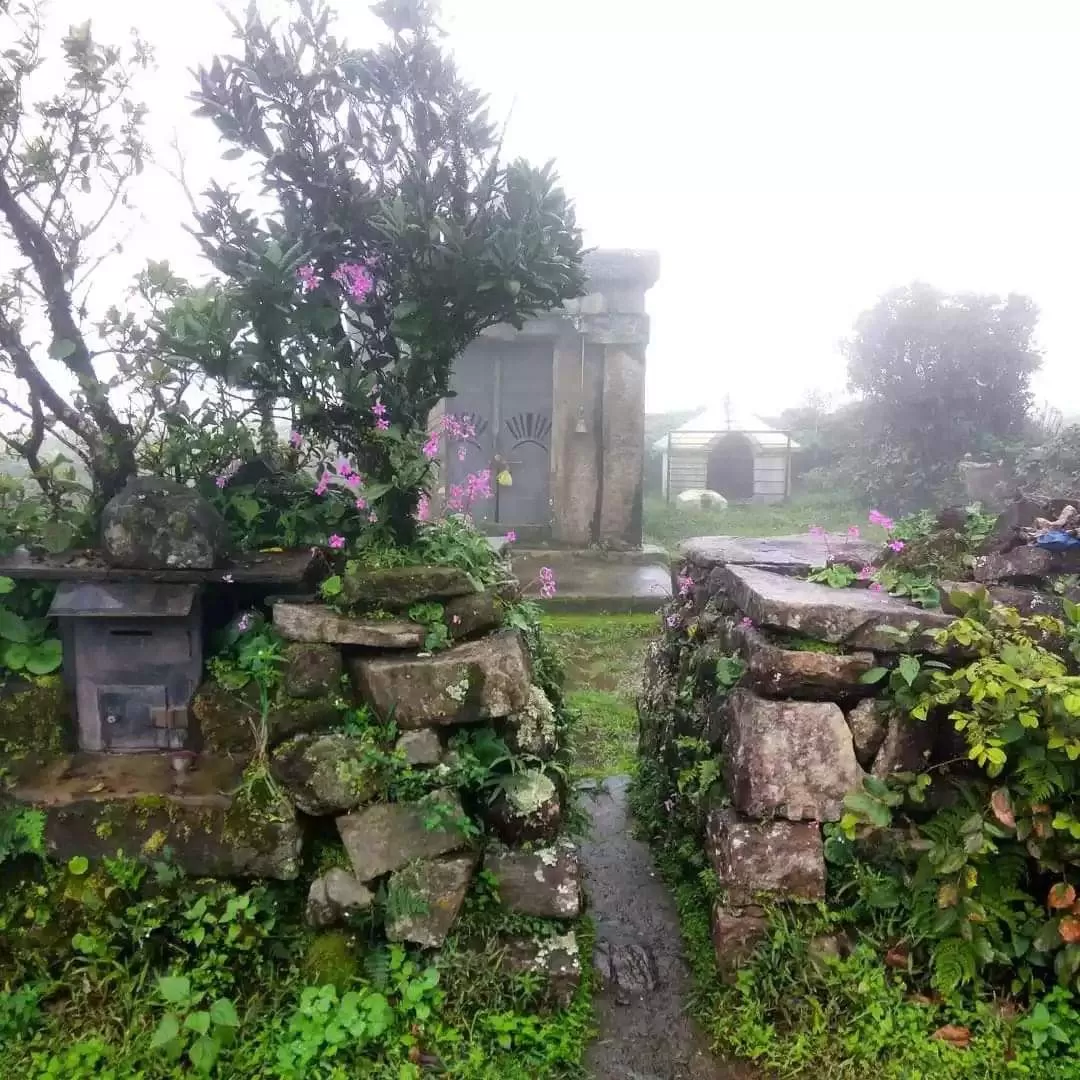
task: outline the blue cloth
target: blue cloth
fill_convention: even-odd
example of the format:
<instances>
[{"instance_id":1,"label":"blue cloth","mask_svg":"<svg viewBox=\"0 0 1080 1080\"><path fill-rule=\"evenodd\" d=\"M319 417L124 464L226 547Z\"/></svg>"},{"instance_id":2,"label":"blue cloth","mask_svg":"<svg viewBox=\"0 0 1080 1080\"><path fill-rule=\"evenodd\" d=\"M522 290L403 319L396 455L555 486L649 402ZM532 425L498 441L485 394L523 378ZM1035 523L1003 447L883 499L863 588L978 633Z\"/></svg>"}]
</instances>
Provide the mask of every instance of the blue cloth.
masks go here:
<instances>
[{"instance_id":1,"label":"blue cloth","mask_svg":"<svg viewBox=\"0 0 1080 1080\"><path fill-rule=\"evenodd\" d=\"M1035 541L1035 545L1050 551L1063 551L1080 548L1080 539L1062 531L1050 530L1040 535Z\"/></svg>"}]
</instances>

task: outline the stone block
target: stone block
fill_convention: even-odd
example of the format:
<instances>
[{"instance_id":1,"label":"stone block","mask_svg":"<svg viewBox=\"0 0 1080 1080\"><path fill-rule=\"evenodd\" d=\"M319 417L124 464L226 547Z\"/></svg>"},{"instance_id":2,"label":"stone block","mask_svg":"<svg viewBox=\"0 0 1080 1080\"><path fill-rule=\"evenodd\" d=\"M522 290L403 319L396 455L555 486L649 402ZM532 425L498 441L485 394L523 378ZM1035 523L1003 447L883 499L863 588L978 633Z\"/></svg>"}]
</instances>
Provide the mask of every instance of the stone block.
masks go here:
<instances>
[{"instance_id":1,"label":"stone block","mask_svg":"<svg viewBox=\"0 0 1080 1080\"><path fill-rule=\"evenodd\" d=\"M285 691L291 697L303 699L313 699L340 693L343 670L341 651L333 645L297 642L286 647L283 655L285 660L283 678Z\"/></svg>"},{"instance_id":2,"label":"stone block","mask_svg":"<svg viewBox=\"0 0 1080 1080\"><path fill-rule=\"evenodd\" d=\"M383 717L392 715L399 729L408 730L435 725L469 723L505 717L527 706L531 681L529 660L518 632L504 631L428 656L361 656L350 661L350 668L358 691Z\"/></svg>"},{"instance_id":3,"label":"stone block","mask_svg":"<svg viewBox=\"0 0 1080 1080\"><path fill-rule=\"evenodd\" d=\"M749 959L767 934L768 923L760 908L728 908L717 902L713 909L711 919L711 936L718 968L723 976L729 978Z\"/></svg>"},{"instance_id":4,"label":"stone block","mask_svg":"<svg viewBox=\"0 0 1080 1080\"><path fill-rule=\"evenodd\" d=\"M759 822L741 819L731 808L715 808L706 817L706 852L730 905L743 906L752 903L759 893L768 893L782 899L819 900L825 897L826 872L820 826L815 822L796 822L777 820Z\"/></svg>"},{"instance_id":5,"label":"stone block","mask_svg":"<svg viewBox=\"0 0 1080 1080\"><path fill-rule=\"evenodd\" d=\"M550 777L538 770L525 770L503 777L499 794L484 810L484 818L503 842L512 845L527 843L550 842L558 835L562 821L562 803L558 789Z\"/></svg>"},{"instance_id":6,"label":"stone block","mask_svg":"<svg viewBox=\"0 0 1080 1080\"><path fill-rule=\"evenodd\" d=\"M503 732L506 742L511 751L518 754L527 754L545 760L553 756L558 748L558 733L554 708L542 689L534 684L528 689L526 702L523 709L508 716Z\"/></svg>"},{"instance_id":7,"label":"stone block","mask_svg":"<svg viewBox=\"0 0 1080 1080\"><path fill-rule=\"evenodd\" d=\"M907 604L884 593L858 588L839 589L756 568L725 566L719 570L729 599L757 625L775 627L827 642L862 649L890 652L909 647L932 652L942 651L933 640L933 633L949 625L952 618L939 611L931 611ZM889 630L906 630L912 623L917 629L910 646L902 646Z\"/></svg>"},{"instance_id":8,"label":"stone block","mask_svg":"<svg viewBox=\"0 0 1080 1080\"><path fill-rule=\"evenodd\" d=\"M424 728L402 733L396 741L395 750L404 755L406 763L413 766L424 766L437 765L443 760L444 750L437 731L431 728Z\"/></svg>"},{"instance_id":9,"label":"stone block","mask_svg":"<svg viewBox=\"0 0 1080 1080\"><path fill-rule=\"evenodd\" d=\"M379 776L370 759L372 746L367 739L343 733L299 735L287 741L274 750L271 759L272 772L299 810L313 816L340 814L351 810L372 799L379 789Z\"/></svg>"},{"instance_id":10,"label":"stone block","mask_svg":"<svg viewBox=\"0 0 1080 1080\"><path fill-rule=\"evenodd\" d=\"M372 570L356 569L346 572L342 577L341 601L348 607L384 608L390 610L404 610L416 603L427 600L442 600L474 593L477 589L466 573L458 568L447 566L406 566Z\"/></svg>"},{"instance_id":11,"label":"stone block","mask_svg":"<svg viewBox=\"0 0 1080 1080\"><path fill-rule=\"evenodd\" d=\"M324 928L344 923L351 917L369 909L374 901L375 895L352 874L341 868L333 868L311 883L304 917L308 924L317 928Z\"/></svg>"},{"instance_id":12,"label":"stone block","mask_svg":"<svg viewBox=\"0 0 1080 1080\"><path fill-rule=\"evenodd\" d=\"M882 705L873 699L865 699L847 712L846 717L852 736L856 757L862 768L869 768L884 740L888 729L888 719Z\"/></svg>"},{"instance_id":13,"label":"stone block","mask_svg":"<svg viewBox=\"0 0 1080 1080\"><path fill-rule=\"evenodd\" d=\"M701 537L685 540L677 546L681 558L702 568L726 565L763 567L790 574L804 573L813 567L824 565L831 555L834 560L857 569L875 560L880 551L880 546L868 541L849 541L846 535L830 536L827 546L823 539L808 533L766 538L749 538L726 536Z\"/></svg>"},{"instance_id":14,"label":"stone block","mask_svg":"<svg viewBox=\"0 0 1080 1080\"><path fill-rule=\"evenodd\" d=\"M836 821L841 817L843 797L860 786L863 774L856 759L851 733L838 705L825 702L770 701L738 688L729 697L729 726L726 738L726 771L733 804L738 811L756 818L782 817L791 820Z\"/></svg>"},{"instance_id":15,"label":"stone block","mask_svg":"<svg viewBox=\"0 0 1080 1080\"><path fill-rule=\"evenodd\" d=\"M497 942L494 951L495 961L500 971L515 977L528 974L540 976L546 983L545 999L555 1008L565 1009L570 1006L581 983L582 969L579 946L574 931L542 938L519 936L510 936Z\"/></svg>"},{"instance_id":16,"label":"stone block","mask_svg":"<svg viewBox=\"0 0 1080 1080\"><path fill-rule=\"evenodd\" d=\"M417 802L372 805L337 819L337 826L357 878L366 882L403 867L418 859L431 859L466 846L466 837L461 827L465 817L458 795L440 790Z\"/></svg>"},{"instance_id":17,"label":"stone block","mask_svg":"<svg viewBox=\"0 0 1080 1080\"><path fill-rule=\"evenodd\" d=\"M389 941L406 941L435 949L443 945L453 925L470 886L479 858L479 854L466 854L416 862L391 875L388 892L401 907L401 912L386 922L386 934Z\"/></svg>"},{"instance_id":18,"label":"stone block","mask_svg":"<svg viewBox=\"0 0 1080 1080\"><path fill-rule=\"evenodd\" d=\"M444 618L451 637L455 640L463 639L495 628L501 625L503 620L502 608L494 591L486 590L446 600L444 607Z\"/></svg>"},{"instance_id":19,"label":"stone block","mask_svg":"<svg viewBox=\"0 0 1080 1080\"><path fill-rule=\"evenodd\" d=\"M253 725L260 723L257 690L253 682L240 691L231 690L210 679L199 687L191 702L191 711L197 721L200 744L204 752L214 755L249 755L254 749ZM341 719L341 709L337 695L313 699L280 697L272 705L267 719L268 739L271 747L296 734L325 731L338 725Z\"/></svg>"},{"instance_id":20,"label":"stone block","mask_svg":"<svg viewBox=\"0 0 1080 1080\"><path fill-rule=\"evenodd\" d=\"M728 651L738 652L748 667L742 682L763 696L811 698L848 693L860 687L859 678L876 664L874 653L864 650L841 654L789 648L771 642L758 627L742 627L733 619L727 619L721 627L721 636Z\"/></svg>"},{"instance_id":21,"label":"stone block","mask_svg":"<svg viewBox=\"0 0 1080 1080\"><path fill-rule=\"evenodd\" d=\"M871 774L883 780L894 772L917 772L925 769L930 762L930 758L937 735L937 726L932 720L922 721L914 720L897 710L887 716L887 726L883 740L872 763Z\"/></svg>"},{"instance_id":22,"label":"stone block","mask_svg":"<svg viewBox=\"0 0 1080 1080\"><path fill-rule=\"evenodd\" d=\"M293 641L314 642L385 649L404 649L419 648L424 644L425 632L422 626L403 618L381 619L359 616L344 615L324 605L295 603L280 601L273 605L273 624L282 636Z\"/></svg>"},{"instance_id":23,"label":"stone block","mask_svg":"<svg viewBox=\"0 0 1080 1080\"><path fill-rule=\"evenodd\" d=\"M490 850L485 859L485 867L495 878L502 907L515 913L546 918L576 918L581 912L581 867L577 848L571 841L561 840L553 846L530 852L502 849Z\"/></svg>"},{"instance_id":24,"label":"stone block","mask_svg":"<svg viewBox=\"0 0 1080 1080\"><path fill-rule=\"evenodd\" d=\"M987 586L977 582L959 582L941 581L940 586L942 594L942 609L951 614L960 614L959 610L950 602L950 595L955 592L974 593L985 588L993 604L1014 608L1022 615L1045 615L1060 617L1063 609L1061 597L1034 589L1011 585L995 585Z\"/></svg>"}]
</instances>

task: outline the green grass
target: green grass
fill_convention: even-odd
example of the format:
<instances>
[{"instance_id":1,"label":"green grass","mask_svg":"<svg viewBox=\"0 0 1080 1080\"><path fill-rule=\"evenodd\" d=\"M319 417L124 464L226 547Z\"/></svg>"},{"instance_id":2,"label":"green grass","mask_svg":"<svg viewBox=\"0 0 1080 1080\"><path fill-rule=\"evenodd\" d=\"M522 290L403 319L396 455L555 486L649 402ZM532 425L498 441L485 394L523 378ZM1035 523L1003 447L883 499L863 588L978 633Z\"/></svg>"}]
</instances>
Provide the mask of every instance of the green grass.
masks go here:
<instances>
[{"instance_id":1,"label":"green grass","mask_svg":"<svg viewBox=\"0 0 1080 1080\"><path fill-rule=\"evenodd\" d=\"M658 633L658 620L654 615L545 615L542 627L565 663L567 702L581 717L574 730L574 775L584 778L600 778L632 771L635 762L637 739L636 698L640 688L646 645Z\"/></svg>"},{"instance_id":2,"label":"green grass","mask_svg":"<svg viewBox=\"0 0 1080 1080\"><path fill-rule=\"evenodd\" d=\"M794 497L786 503L770 505L754 504L733 504L722 510L686 510L657 497L646 500L644 511L644 530L646 540L672 550L681 541L695 536L720 535L759 537L802 533L814 525L820 525L831 531L843 532L852 524L862 525L866 520L868 510L851 497L815 495Z\"/></svg>"}]
</instances>

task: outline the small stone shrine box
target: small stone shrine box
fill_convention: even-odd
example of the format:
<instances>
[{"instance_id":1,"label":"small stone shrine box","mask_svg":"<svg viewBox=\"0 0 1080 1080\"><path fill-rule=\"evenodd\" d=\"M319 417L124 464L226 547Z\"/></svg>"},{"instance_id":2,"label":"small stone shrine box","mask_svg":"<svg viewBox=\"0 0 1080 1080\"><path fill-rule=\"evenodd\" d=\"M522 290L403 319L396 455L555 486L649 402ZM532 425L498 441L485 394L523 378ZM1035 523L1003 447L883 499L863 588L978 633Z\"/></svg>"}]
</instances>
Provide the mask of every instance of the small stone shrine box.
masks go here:
<instances>
[{"instance_id":1,"label":"small stone shrine box","mask_svg":"<svg viewBox=\"0 0 1080 1080\"><path fill-rule=\"evenodd\" d=\"M183 749L187 743L187 706L200 680L203 661L199 585L187 583L76 582L59 585L48 615L58 619L64 647L65 675L75 691L79 748L86 751L143 751Z\"/></svg>"}]
</instances>

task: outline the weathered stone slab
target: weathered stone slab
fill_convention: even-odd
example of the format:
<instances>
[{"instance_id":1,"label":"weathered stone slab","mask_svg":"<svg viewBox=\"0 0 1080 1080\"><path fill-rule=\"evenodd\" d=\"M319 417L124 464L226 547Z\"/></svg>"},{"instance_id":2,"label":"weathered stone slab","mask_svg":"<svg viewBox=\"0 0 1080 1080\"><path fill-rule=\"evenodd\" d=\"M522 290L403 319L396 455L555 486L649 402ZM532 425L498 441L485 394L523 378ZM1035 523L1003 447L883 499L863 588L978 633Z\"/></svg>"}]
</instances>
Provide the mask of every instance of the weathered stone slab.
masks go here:
<instances>
[{"instance_id":1,"label":"weathered stone slab","mask_svg":"<svg viewBox=\"0 0 1080 1080\"><path fill-rule=\"evenodd\" d=\"M846 535L829 536L827 545L822 538L806 533L797 535L762 538L719 536L693 538L678 544L678 555L702 568L723 565L740 565L764 567L791 574L804 572L813 567L825 565L831 557L833 561L859 568L875 559L880 552L880 545L865 541L849 541Z\"/></svg>"},{"instance_id":2,"label":"weathered stone slab","mask_svg":"<svg viewBox=\"0 0 1080 1080\"><path fill-rule=\"evenodd\" d=\"M426 635L423 627L404 618L388 619L343 615L324 605L316 604L302 604L279 601L273 605L273 624L282 636L294 641L362 646L370 648L397 649L420 648Z\"/></svg>"},{"instance_id":3,"label":"weathered stone slab","mask_svg":"<svg viewBox=\"0 0 1080 1080\"><path fill-rule=\"evenodd\" d=\"M271 760L272 772L297 808L307 814L315 816L345 813L372 799L378 790L379 777L370 763L370 744L361 738L343 733L297 735L274 750Z\"/></svg>"},{"instance_id":4,"label":"weathered stone slab","mask_svg":"<svg viewBox=\"0 0 1080 1080\"><path fill-rule=\"evenodd\" d=\"M549 918L575 918L581 913L581 868L577 848L571 841L562 840L553 846L530 852L500 849L489 852L485 859L485 868L494 876L503 907L516 913Z\"/></svg>"},{"instance_id":5,"label":"weathered stone slab","mask_svg":"<svg viewBox=\"0 0 1080 1080\"><path fill-rule=\"evenodd\" d=\"M808 697L814 699L832 694L847 693L860 686L859 678L876 664L874 653L863 650L842 654L788 648L772 642L756 627L742 626L732 618L720 623L719 631L726 650L739 653L748 667L743 682L761 695L775 697Z\"/></svg>"},{"instance_id":6,"label":"weathered stone slab","mask_svg":"<svg viewBox=\"0 0 1080 1080\"><path fill-rule=\"evenodd\" d=\"M456 567L442 566L409 566L372 570L354 570L345 573L342 578L341 598L346 607L365 606L385 608L391 610L403 610L418 602L426 600L441 600L475 593L477 589L466 573Z\"/></svg>"},{"instance_id":7,"label":"weathered stone slab","mask_svg":"<svg viewBox=\"0 0 1080 1080\"><path fill-rule=\"evenodd\" d=\"M529 659L517 631L504 631L428 656L397 655L382 657L353 657L350 668L359 693L383 716L392 715L399 729L405 730L442 724L458 724L505 717L525 707L528 701L531 682Z\"/></svg>"},{"instance_id":8,"label":"weathered stone slab","mask_svg":"<svg viewBox=\"0 0 1080 1080\"><path fill-rule=\"evenodd\" d=\"M873 699L865 699L847 712L846 719L852 735L856 758L862 767L869 769L884 740L888 729L888 718L882 705Z\"/></svg>"},{"instance_id":9,"label":"weathered stone slab","mask_svg":"<svg viewBox=\"0 0 1080 1080\"><path fill-rule=\"evenodd\" d=\"M285 662L283 676L285 690L288 695L295 698L312 699L339 693L343 669L342 655L339 649L331 645L297 642L286 647L284 651Z\"/></svg>"},{"instance_id":10,"label":"weathered stone slab","mask_svg":"<svg viewBox=\"0 0 1080 1080\"><path fill-rule=\"evenodd\" d=\"M762 821L742 820L730 807L711 810L706 819L706 852L730 905L742 906L753 902L756 894L769 893L784 898L811 900L824 899L826 874L820 826L816 822Z\"/></svg>"},{"instance_id":11,"label":"weathered stone slab","mask_svg":"<svg viewBox=\"0 0 1080 1080\"><path fill-rule=\"evenodd\" d=\"M911 646L927 651L939 651L932 639L933 632L949 625L952 618L939 611L930 611L907 604L884 593L858 588L839 589L755 568L726 566L719 570L729 597L755 624L785 629L827 642L880 651L896 651L900 648L896 637L886 629L905 630L911 623L918 627Z\"/></svg>"},{"instance_id":12,"label":"weathered stone slab","mask_svg":"<svg viewBox=\"0 0 1080 1080\"><path fill-rule=\"evenodd\" d=\"M887 725L884 738L874 759L871 771L874 776L883 779L896 772L916 772L926 768L934 745L937 729L933 721L917 721L897 711L893 711L887 718Z\"/></svg>"},{"instance_id":13,"label":"weathered stone slab","mask_svg":"<svg viewBox=\"0 0 1080 1080\"><path fill-rule=\"evenodd\" d=\"M417 802L373 805L337 819L337 827L358 879L365 882L401 868L418 859L431 859L466 846L466 838L460 826L465 819L461 804L456 794L441 790Z\"/></svg>"},{"instance_id":14,"label":"weathered stone slab","mask_svg":"<svg viewBox=\"0 0 1080 1080\"><path fill-rule=\"evenodd\" d=\"M495 950L496 962L500 970L512 976L528 974L538 975L547 982L545 998L556 1008L564 1009L569 1007L580 985L582 973L580 952L575 933L571 931L542 938L519 936L511 936L498 943Z\"/></svg>"},{"instance_id":15,"label":"weathered stone slab","mask_svg":"<svg viewBox=\"0 0 1080 1080\"><path fill-rule=\"evenodd\" d=\"M404 755L407 765L418 766L437 765L442 761L444 750L437 731L429 727L405 732L396 740L395 749Z\"/></svg>"},{"instance_id":16,"label":"weathered stone slab","mask_svg":"<svg viewBox=\"0 0 1080 1080\"><path fill-rule=\"evenodd\" d=\"M341 924L349 918L370 908L376 896L352 874L341 868L334 867L313 881L310 888L305 913L307 923L317 929Z\"/></svg>"},{"instance_id":17,"label":"weathered stone slab","mask_svg":"<svg viewBox=\"0 0 1080 1080\"><path fill-rule=\"evenodd\" d=\"M942 594L942 609L949 613L960 614L959 610L950 602L950 594L957 592L972 594L985 589L994 604L1014 608L1021 614L1026 616L1034 614L1056 616L1060 616L1063 609L1062 600L1058 596L1019 586L1005 585L993 585L987 586L979 582L959 582L941 581L940 586Z\"/></svg>"},{"instance_id":18,"label":"weathered stone slab","mask_svg":"<svg viewBox=\"0 0 1080 1080\"><path fill-rule=\"evenodd\" d=\"M766 935L769 924L760 908L728 908L718 902L713 909L711 919L711 935L718 968L722 976L729 977L749 958Z\"/></svg>"},{"instance_id":19,"label":"weathered stone slab","mask_svg":"<svg viewBox=\"0 0 1080 1080\"><path fill-rule=\"evenodd\" d=\"M398 897L404 912L386 923L386 934L389 941L407 941L431 948L442 947L453 925L470 886L479 858L478 853L466 854L416 862L391 875L389 889L392 894L397 891L406 895Z\"/></svg>"},{"instance_id":20,"label":"weathered stone slab","mask_svg":"<svg viewBox=\"0 0 1080 1080\"><path fill-rule=\"evenodd\" d=\"M839 705L826 702L771 701L743 689L736 689L729 699L729 726L726 738L726 768L733 806L742 813L758 818L784 817L790 820L836 821L841 817L843 797L860 786L863 774L856 759L851 734Z\"/></svg>"}]
</instances>

